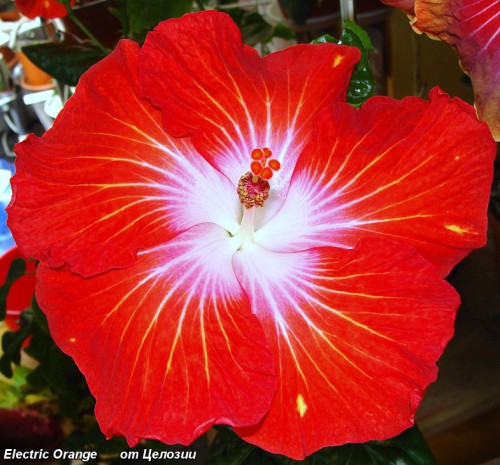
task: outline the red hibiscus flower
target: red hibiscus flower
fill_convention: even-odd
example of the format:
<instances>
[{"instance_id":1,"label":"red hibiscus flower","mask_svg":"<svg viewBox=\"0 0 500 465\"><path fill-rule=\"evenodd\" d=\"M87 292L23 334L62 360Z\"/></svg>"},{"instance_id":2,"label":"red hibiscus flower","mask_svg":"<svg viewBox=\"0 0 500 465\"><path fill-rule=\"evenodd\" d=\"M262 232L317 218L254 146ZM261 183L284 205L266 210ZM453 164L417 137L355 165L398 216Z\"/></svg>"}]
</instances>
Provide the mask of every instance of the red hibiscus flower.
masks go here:
<instances>
[{"instance_id":1,"label":"red hibiscus flower","mask_svg":"<svg viewBox=\"0 0 500 465\"><path fill-rule=\"evenodd\" d=\"M216 423L232 425L243 438L270 451L300 458L325 446L392 437L411 425L426 386L437 377L435 363L452 334L458 296L442 277L471 250L485 242L487 200L495 148L486 126L476 119L472 108L435 90L429 103L413 97L399 102L380 96L357 110L344 103L350 73L360 54L357 49L333 44L298 45L263 58L243 44L237 28L226 15L212 10L161 23L140 48L128 40L81 78L78 89L44 137L31 136L17 147L18 158L8 222L24 252L39 259L37 295L56 343L76 360L97 400L96 415L105 435L123 434L131 445L144 437L185 445Z\"/></svg>"},{"instance_id":2,"label":"red hibiscus flower","mask_svg":"<svg viewBox=\"0 0 500 465\"><path fill-rule=\"evenodd\" d=\"M423 0L381 0L386 4L400 8L412 17L412 26L416 31L425 33L432 37L443 41L454 47L457 52L462 68L470 77L474 88L475 102L479 118L487 123L495 139L500 141L500 88L498 84L500 80L500 2L496 0L443 0L439 1Z\"/></svg>"},{"instance_id":3,"label":"red hibiscus flower","mask_svg":"<svg viewBox=\"0 0 500 465\"><path fill-rule=\"evenodd\" d=\"M27 17L32 19L37 17L41 17L47 19L61 18L67 15L66 7L60 2L56 0L15 0L16 7L20 13ZM70 4L74 6L75 0L71 0Z\"/></svg>"}]
</instances>

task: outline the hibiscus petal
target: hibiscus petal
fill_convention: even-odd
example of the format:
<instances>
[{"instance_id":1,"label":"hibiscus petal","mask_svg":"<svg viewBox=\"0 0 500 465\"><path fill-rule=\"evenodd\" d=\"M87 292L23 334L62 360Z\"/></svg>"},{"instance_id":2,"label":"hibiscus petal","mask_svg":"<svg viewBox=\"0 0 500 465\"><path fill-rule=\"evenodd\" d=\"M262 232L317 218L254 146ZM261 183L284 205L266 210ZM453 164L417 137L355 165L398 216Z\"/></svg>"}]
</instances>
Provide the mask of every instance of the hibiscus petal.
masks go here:
<instances>
[{"instance_id":1,"label":"hibiscus petal","mask_svg":"<svg viewBox=\"0 0 500 465\"><path fill-rule=\"evenodd\" d=\"M239 426L254 424L261 419L268 407L276 386L272 357L265 345L262 328L255 316L251 315L248 299L237 281L231 266L231 259L237 246L224 229L214 224L204 223L184 232L166 245L140 252L136 262L126 269L115 270L90 278L84 278L66 271L56 271L42 263L38 271L37 298L47 316L51 333L59 347L75 359L97 400L96 415L102 430L107 436L124 435L131 446L141 438L154 438L169 443L189 443L216 422Z\"/></svg>"},{"instance_id":2,"label":"hibiscus petal","mask_svg":"<svg viewBox=\"0 0 500 465\"><path fill-rule=\"evenodd\" d=\"M67 15L66 7L56 0L15 0L15 5L19 12L25 16L32 19L38 17L42 17L46 19L54 19L63 17ZM74 6L75 0L71 0L70 4Z\"/></svg>"},{"instance_id":3,"label":"hibiscus petal","mask_svg":"<svg viewBox=\"0 0 500 465\"><path fill-rule=\"evenodd\" d=\"M194 145L207 160L227 176L235 186L242 175L250 169L252 149L267 147L271 149L275 158L281 162L281 168L272 179L272 188L278 191L287 184L297 158L310 134L312 120L317 110L331 100L344 99L352 68L359 59L359 49L331 44L294 46L261 59L254 49L243 45L240 32L228 15L215 11L207 11L162 23L147 38L140 55L140 77L143 95L164 110L164 126L174 135L192 135Z\"/></svg>"},{"instance_id":4,"label":"hibiscus petal","mask_svg":"<svg viewBox=\"0 0 500 465\"><path fill-rule=\"evenodd\" d=\"M325 446L393 437L413 424L413 416L425 389L438 373L435 363L452 334L455 313L459 303L459 296L412 247L379 238L362 240L354 251L328 247L293 253L276 253L257 247L238 252L233 260L236 275L252 299L252 306L263 325L268 341L273 341L278 377L278 388L268 413L259 425L235 430L242 438L269 451L299 459Z\"/></svg>"},{"instance_id":5,"label":"hibiscus petal","mask_svg":"<svg viewBox=\"0 0 500 465\"><path fill-rule=\"evenodd\" d=\"M283 252L304 250L310 247L328 245L351 248L365 235L383 236L413 245L445 276L469 252L485 243L487 226L486 213L492 176L492 165L495 154L495 146L485 125L477 121L472 108L457 99L451 99L435 88L430 94L431 103L411 97L398 102L384 97L371 99L359 110L344 104L334 106L319 117L316 137L303 153L297 164L285 203L277 215L255 234L256 241L264 247Z\"/></svg>"},{"instance_id":6,"label":"hibiscus petal","mask_svg":"<svg viewBox=\"0 0 500 465\"><path fill-rule=\"evenodd\" d=\"M412 25L415 29L442 40L455 48L458 54L462 68L470 76L473 86L476 106L479 118L488 124L496 140L500 140L500 13L500 2L496 0L443 0L439 1L431 0L416 0L415 5L415 19Z\"/></svg>"},{"instance_id":7,"label":"hibiscus petal","mask_svg":"<svg viewBox=\"0 0 500 465\"><path fill-rule=\"evenodd\" d=\"M13 179L13 200L9 208L9 223L18 244L27 256L46 260L55 268L69 263L71 270L85 276L96 274L112 268L128 266L134 261L137 249L164 243L183 230L202 222L216 222L232 232L238 230L241 208L234 187L196 152L188 140L174 139L166 134L161 126L161 113L146 101L138 98L136 63L138 48L134 42L123 41L114 52L95 66L82 78L75 94L67 103L52 128L41 138L31 136L17 147L16 174Z\"/></svg>"},{"instance_id":8,"label":"hibiscus petal","mask_svg":"<svg viewBox=\"0 0 500 465\"><path fill-rule=\"evenodd\" d=\"M382 2L383 3L389 6L397 8L405 12L409 15L413 16L414 14L414 10L415 0L381 0Z\"/></svg>"}]
</instances>

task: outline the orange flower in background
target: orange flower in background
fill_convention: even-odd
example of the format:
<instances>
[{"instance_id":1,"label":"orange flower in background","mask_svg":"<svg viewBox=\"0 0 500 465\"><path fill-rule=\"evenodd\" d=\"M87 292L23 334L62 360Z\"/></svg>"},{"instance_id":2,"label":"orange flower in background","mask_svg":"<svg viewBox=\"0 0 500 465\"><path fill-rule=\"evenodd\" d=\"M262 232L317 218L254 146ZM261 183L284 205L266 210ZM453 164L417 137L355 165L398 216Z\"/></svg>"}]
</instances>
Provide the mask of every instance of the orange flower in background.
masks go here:
<instances>
[{"instance_id":1,"label":"orange flower in background","mask_svg":"<svg viewBox=\"0 0 500 465\"><path fill-rule=\"evenodd\" d=\"M61 18L67 15L66 7L61 3L56 0L15 0L16 7L21 14L31 19L38 17L49 19ZM75 0L71 0L71 5L75 5Z\"/></svg>"},{"instance_id":2,"label":"orange flower in background","mask_svg":"<svg viewBox=\"0 0 500 465\"><path fill-rule=\"evenodd\" d=\"M479 118L487 123L495 139L500 141L500 0L382 0L385 4L396 7L406 12L412 18L411 25L418 32L440 40L454 47L458 55L462 69L468 74L471 79L475 96L475 104Z\"/></svg>"},{"instance_id":3,"label":"orange flower in background","mask_svg":"<svg viewBox=\"0 0 500 465\"><path fill-rule=\"evenodd\" d=\"M230 424L242 438L271 452L299 459L325 446L393 437L411 425L425 389L437 376L436 362L451 336L459 297L443 278L467 253L485 243L487 207L495 148L486 125L477 120L473 108L434 89L429 100L372 98L357 110L345 102L351 72L360 56L357 49L335 44L297 45L261 58L254 49L243 45L237 26L223 13L208 11L161 23L141 47L127 39L84 75L52 127L41 139L32 135L16 146L17 158L8 223L23 252L41 261L37 273L37 297L56 343L76 361L97 401L95 414L105 435L124 435L132 446L142 438L188 444L214 424Z\"/></svg>"}]
</instances>

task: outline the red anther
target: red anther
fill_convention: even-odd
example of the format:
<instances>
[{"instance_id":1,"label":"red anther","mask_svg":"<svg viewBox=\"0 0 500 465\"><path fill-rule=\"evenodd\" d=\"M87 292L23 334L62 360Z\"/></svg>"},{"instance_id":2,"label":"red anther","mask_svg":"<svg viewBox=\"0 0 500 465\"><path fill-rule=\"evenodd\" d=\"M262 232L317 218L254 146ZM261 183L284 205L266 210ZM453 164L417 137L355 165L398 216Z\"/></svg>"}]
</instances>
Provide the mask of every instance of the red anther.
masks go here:
<instances>
[{"instance_id":1,"label":"red anther","mask_svg":"<svg viewBox=\"0 0 500 465\"><path fill-rule=\"evenodd\" d=\"M264 158L268 158L272 156L272 151L268 148L266 147L262 149L263 154Z\"/></svg>"},{"instance_id":2,"label":"red anther","mask_svg":"<svg viewBox=\"0 0 500 465\"><path fill-rule=\"evenodd\" d=\"M273 175L273 174L272 170L268 167L264 167L261 172L260 174L261 178L266 180L271 178Z\"/></svg>"},{"instance_id":3,"label":"red anther","mask_svg":"<svg viewBox=\"0 0 500 465\"><path fill-rule=\"evenodd\" d=\"M268 166L275 171L278 171L281 167L281 165L279 161L275 159L271 159L273 160L270 160Z\"/></svg>"},{"instance_id":4,"label":"red anther","mask_svg":"<svg viewBox=\"0 0 500 465\"><path fill-rule=\"evenodd\" d=\"M255 161L250 164L251 170L254 175L258 175L260 174L262 170L262 166L260 162Z\"/></svg>"},{"instance_id":5,"label":"red anther","mask_svg":"<svg viewBox=\"0 0 500 465\"><path fill-rule=\"evenodd\" d=\"M253 149L251 155L252 159L257 160L259 160L263 158L264 154L262 150L260 149Z\"/></svg>"}]
</instances>

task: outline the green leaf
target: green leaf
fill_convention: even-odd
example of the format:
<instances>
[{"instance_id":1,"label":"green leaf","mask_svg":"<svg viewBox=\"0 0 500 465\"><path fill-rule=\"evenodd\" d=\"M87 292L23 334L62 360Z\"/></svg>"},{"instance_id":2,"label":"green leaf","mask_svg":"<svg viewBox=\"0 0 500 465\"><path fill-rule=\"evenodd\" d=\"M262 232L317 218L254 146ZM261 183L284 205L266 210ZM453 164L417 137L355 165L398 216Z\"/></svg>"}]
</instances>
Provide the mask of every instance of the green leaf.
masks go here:
<instances>
[{"instance_id":1,"label":"green leaf","mask_svg":"<svg viewBox=\"0 0 500 465\"><path fill-rule=\"evenodd\" d=\"M18 366L13 371L13 377L7 382L0 380L0 408L14 408L22 405L24 396L23 387L26 383L26 378L29 372L29 369L23 366Z\"/></svg>"},{"instance_id":2,"label":"green leaf","mask_svg":"<svg viewBox=\"0 0 500 465\"><path fill-rule=\"evenodd\" d=\"M279 0L280 5L287 17L291 18L294 23L298 25L303 25L307 20L311 14L314 8L317 4L317 0Z\"/></svg>"},{"instance_id":3,"label":"green leaf","mask_svg":"<svg viewBox=\"0 0 500 465\"><path fill-rule=\"evenodd\" d=\"M18 279L25 274L26 270L26 261L21 258L15 258L11 263L5 281L1 287L0 285L0 321L5 319L6 315L6 302L7 296L13 283Z\"/></svg>"},{"instance_id":4,"label":"green leaf","mask_svg":"<svg viewBox=\"0 0 500 465\"><path fill-rule=\"evenodd\" d=\"M361 50L361 57L360 61L353 72L348 90L348 102L355 106L360 106L370 97L374 95L375 89L375 80L371 70L368 56L373 47L367 33L353 21L347 20L344 23L344 31L341 37L341 43L345 45L355 46Z\"/></svg>"},{"instance_id":5,"label":"green leaf","mask_svg":"<svg viewBox=\"0 0 500 465\"><path fill-rule=\"evenodd\" d=\"M373 49L373 46L369 37L366 31L359 26L358 24L351 20L346 20L343 22L344 26L344 30L341 36L340 43L347 45L355 46L359 48L363 51L369 51Z\"/></svg>"},{"instance_id":6,"label":"green leaf","mask_svg":"<svg viewBox=\"0 0 500 465\"><path fill-rule=\"evenodd\" d=\"M205 465L239 465L248 464L247 460L254 450L257 449L256 446L246 443L233 433L229 428L219 427L217 430L217 434L210 448L209 455Z\"/></svg>"},{"instance_id":7,"label":"green leaf","mask_svg":"<svg viewBox=\"0 0 500 465\"><path fill-rule=\"evenodd\" d=\"M274 37L276 37L281 38L286 40L290 40L294 39L295 35L295 32L290 28L282 24L277 24L274 29Z\"/></svg>"},{"instance_id":8,"label":"green leaf","mask_svg":"<svg viewBox=\"0 0 500 465\"><path fill-rule=\"evenodd\" d=\"M348 103L354 106L359 107L370 97L374 95L375 89L375 80L371 70L368 56L373 47L367 33L353 21L347 20L344 23L344 30L339 41L327 34L311 42L316 44L327 43L338 43L358 48L361 52L361 58L353 71L348 89L347 98Z\"/></svg>"},{"instance_id":9,"label":"green leaf","mask_svg":"<svg viewBox=\"0 0 500 465\"><path fill-rule=\"evenodd\" d=\"M127 12L127 0L115 0L116 7L108 7L108 11L117 18L118 18L121 24L124 37L128 37L130 31L129 16Z\"/></svg>"},{"instance_id":10,"label":"green leaf","mask_svg":"<svg viewBox=\"0 0 500 465\"><path fill-rule=\"evenodd\" d=\"M19 365L21 357L22 345L26 338L31 336L30 342L25 352L39 363L35 369L26 376L26 381L31 388L35 389L34 393L42 394L46 397L52 393L53 397L57 398L59 414L67 418L78 420L82 414L92 413L95 402L89 391L85 379L76 366L72 358L63 353L56 345L48 332L46 319L34 300L31 308L22 312L21 317L23 323L18 331L5 333L2 339L3 354L0 358L0 372L8 377L12 377L12 364Z\"/></svg>"},{"instance_id":11,"label":"green leaf","mask_svg":"<svg viewBox=\"0 0 500 465\"><path fill-rule=\"evenodd\" d=\"M13 376L12 364L19 365L21 357L21 349L23 343L29 335L29 326L26 325L21 327L18 331L4 333L2 340L2 349L3 353L0 358L0 373L9 378Z\"/></svg>"},{"instance_id":12,"label":"green leaf","mask_svg":"<svg viewBox=\"0 0 500 465\"><path fill-rule=\"evenodd\" d=\"M192 0L125 0L125 5L120 8L126 14L128 19L128 35L136 39L140 42L144 37L146 32L154 28L160 22L167 19L179 17L184 14L192 11L193 4Z\"/></svg>"},{"instance_id":13,"label":"green leaf","mask_svg":"<svg viewBox=\"0 0 500 465\"><path fill-rule=\"evenodd\" d=\"M44 313L43 313L38 304L35 297L33 297L32 302L31 311L33 319L39 327L46 335L50 335L49 329L48 327L48 323Z\"/></svg>"},{"instance_id":14,"label":"green leaf","mask_svg":"<svg viewBox=\"0 0 500 465\"><path fill-rule=\"evenodd\" d=\"M29 345L26 349L26 353L39 362L37 368L28 376L27 380L31 385L40 389L47 387L58 397L59 412L62 416L73 419L78 419L81 414L92 411L94 403L83 376L76 366L72 358L63 353L55 344L51 338L38 323L38 319L34 318L31 327L32 338Z\"/></svg>"},{"instance_id":15,"label":"green leaf","mask_svg":"<svg viewBox=\"0 0 500 465\"><path fill-rule=\"evenodd\" d=\"M237 436L228 428L219 429L216 437L210 449L207 465L259 465L263 464L270 465L437 465L423 437L416 426L409 429L392 439L381 441L372 441L362 444L349 444L337 447L331 447L325 448L309 456L304 460L294 460L283 456L270 454L255 446L246 443Z\"/></svg>"},{"instance_id":16,"label":"green leaf","mask_svg":"<svg viewBox=\"0 0 500 465\"><path fill-rule=\"evenodd\" d=\"M30 45L22 47L22 50L32 62L44 71L60 82L67 85L75 86L82 74L94 64L106 56L98 47L88 42L79 43L71 41L65 41L60 43L49 43Z\"/></svg>"},{"instance_id":17,"label":"green leaf","mask_svg":"<svg viewBox=\"0 0 500 465\"><path fill-rule=\"evenodd\" d=\"M269 42L272 38L274 33L274 28L271 24L267 23L263 17L256 11L251 11L240 8L232 8L224 11L229 14L235 23L237 24L241 31L244 43L251 46L255 46L256 44Z\"/></svg>"},{"instance_id":18,"label":"green leaf","mask_svg":"<svg viewBox=\"0 0 500 465\"><path fill-rule=\"evenodd\" d=\"M223 9L224 12L230 15L233 20L238 26L242 34L243 42L248 45L253 46L259 44L265 44L269 42L275 37L279 37L287 39L293 38L294 34L292 30L283 25L274 26L267 22L257 11L240 8L231 8L227 9Z\"/></svg>"},{"instance_id":19,"label":"green leaf","mask_svg":"<svg viewBox=\"0 0 500 465\"><path fill-rule=\"evenodd\" d=\"M390 452L383 454L385 458L389 458L393 461L386 461L387 465L436 465L436 462L423 436L417 426L415 426L406 430L402 433L394 438L384 441L374 441L370 446L372 450L376 449L380 452L390 450Z\"/></svg>"}]
</instances>

